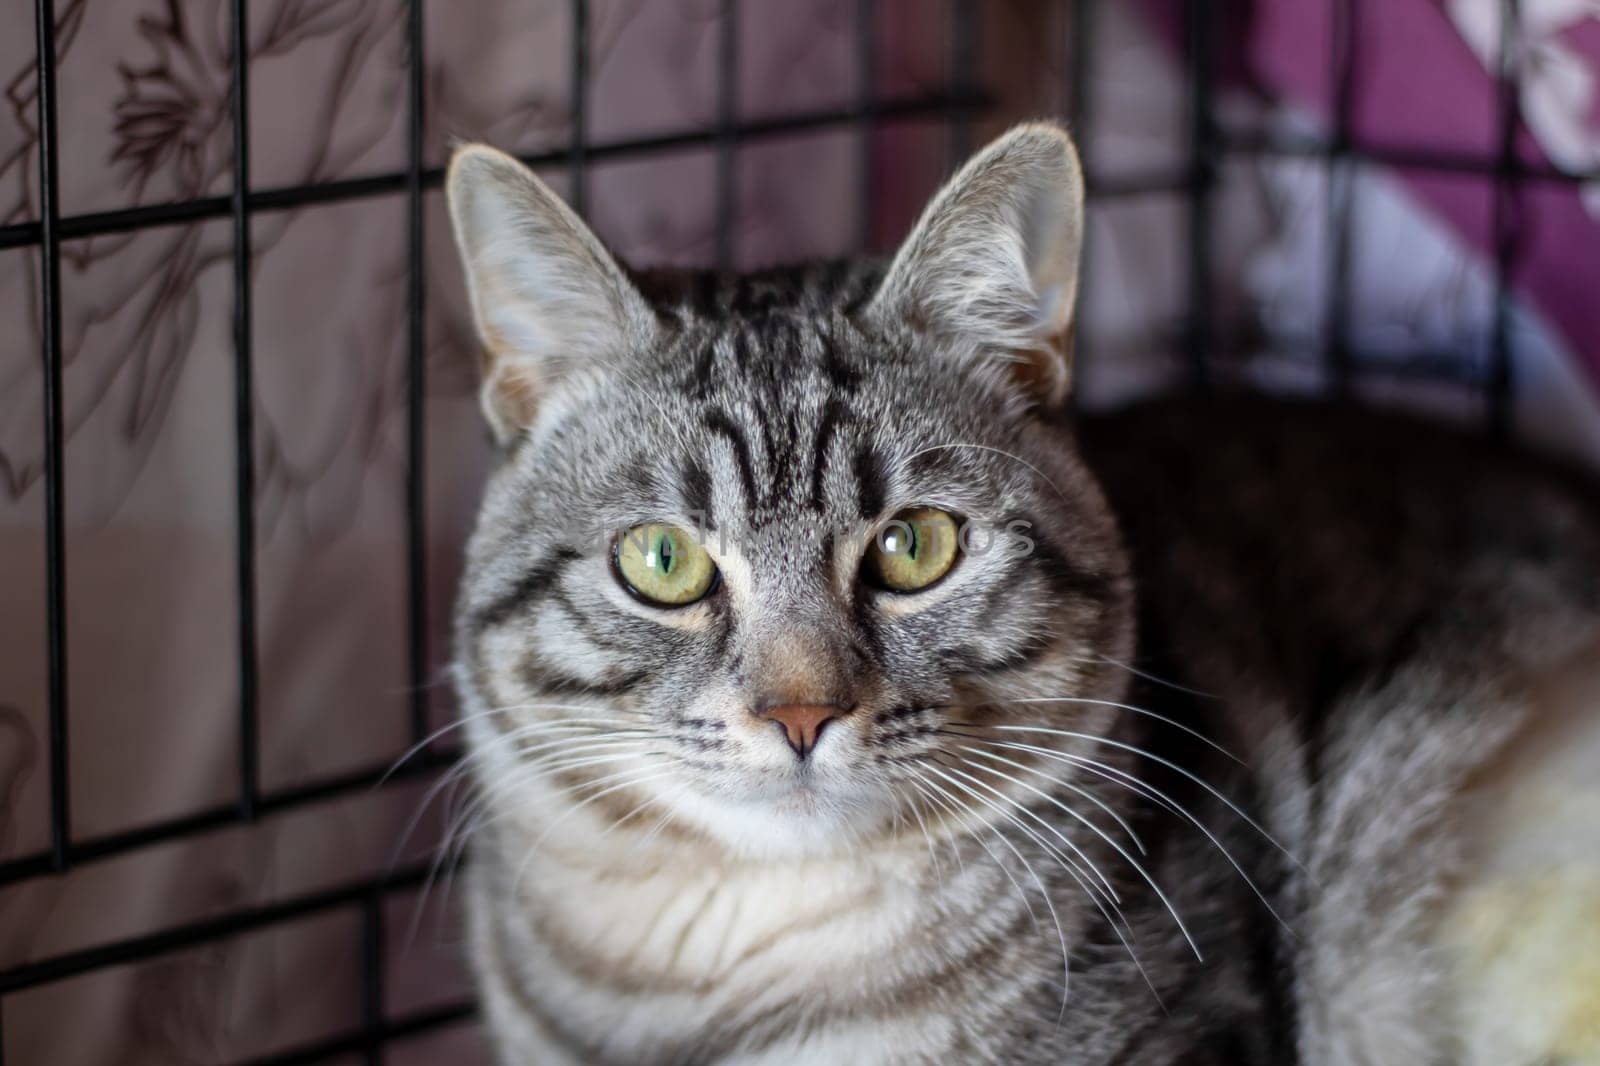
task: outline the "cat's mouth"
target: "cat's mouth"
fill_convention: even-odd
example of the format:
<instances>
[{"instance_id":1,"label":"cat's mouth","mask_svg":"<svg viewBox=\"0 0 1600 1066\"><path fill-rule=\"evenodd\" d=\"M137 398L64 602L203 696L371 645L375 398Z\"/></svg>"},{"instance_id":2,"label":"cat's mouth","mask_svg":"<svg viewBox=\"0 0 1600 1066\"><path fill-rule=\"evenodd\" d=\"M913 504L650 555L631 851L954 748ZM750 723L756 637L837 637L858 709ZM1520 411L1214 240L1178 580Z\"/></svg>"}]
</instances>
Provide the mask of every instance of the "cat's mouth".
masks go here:
<instances>
[{"instance_id":1,"label":"cat's mouth","mask_svg":"<svg viewBox=\"0 0 1600 1066\"><path fill-rule=\"evenodd\" d=\"M891 798L871 775L862 772L851 752L829 750L822 744L821 758L793 759L782 769L741 767L692 784L693 798L679 803L677 812L713 837L741 852L773 856L830 853L846 842L860 840L891 820Z\"/></svg>"}]
</instances>

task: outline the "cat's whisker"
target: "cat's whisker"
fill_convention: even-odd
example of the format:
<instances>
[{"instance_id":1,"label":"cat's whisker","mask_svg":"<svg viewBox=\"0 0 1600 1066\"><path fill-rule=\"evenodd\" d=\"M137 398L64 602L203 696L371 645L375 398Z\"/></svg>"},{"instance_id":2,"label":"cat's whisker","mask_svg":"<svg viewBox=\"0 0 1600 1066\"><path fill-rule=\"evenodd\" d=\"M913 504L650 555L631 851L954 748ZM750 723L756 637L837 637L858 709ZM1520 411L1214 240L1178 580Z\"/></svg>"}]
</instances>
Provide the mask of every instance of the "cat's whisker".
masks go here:
<instances>
[{"instance_id":1,"label":"cat's whisker","mask_svg":"<svg viewBox=\"0 0 1600 1066\"><path fill-rule=\"evenodd\" d=\"M1068 755L1055 749L1014 742L997 741L963 733L959 735L975 743L997 748L1035 754L1047 759L1064 763L1085 770L1118 786L1129 790L1180 817L1188 818L1188 812L1166 797L1164 793L1155 792L1139 778L1109 765L1077 754Z\"/></svg>"},{"instance_id":2,"label":"cat's whisker","mask_svg":"<svg viewBox=\"0 0 1600 1066\"><path fill-rule=\"evenodd\" d=\"M1150 760L1164 766L1200 786L1259 834L1286 858L1303 870L1303 865L1252 817L1219 790L1195 774L1172 761L1138 746L1108 737L1038 726L1002 724L985 727L1001 731L1050 734L1110 746Z\"/></svg>"},{"instance_id":3,"label":"cat's whisker","mask_svg":"<svg viewBox=\"0 0 1600 1066\"><path fill-rule=\"evenodd\" d=\"M1113 902L1102 900L1096 892L1063 861L1063 857L1047 843L1029 831L1028 835L1065 869L1108 923L1159 1003L1161 999L1132 946L1123 928L1131 929L1119 907ZM966 824L966 813L947 791L931 781L919 772L912 770L917 780L911 782L931 804L936 803L953 817L959 826L965 828L967 835L975 839L1016 888L1037 927L1037 920L1025 891L1009 871L971 826ZM1063 1000L1062 1013L1066 1006L1067 986L1070 979L1070 964L1064 966ZM1009 844L993 825L986 825L989 830L996 833L1009 848ZM922 785L938 790L939 796L931 795ZM958 863L962 862L959 848L954 848ZM985 802L985 806L993 810L993 805ZM1058 1014L1057 1024L1064 1014ZM1064 952L1064 964L1067 957Z\"/></svg>"},{"instance_id":4,"label":"cat's whisker","mask_svg":"<svg viewBox=\"0 0 1600 1066\"><path fill-rule=\"evenodd\" d=\"M591 735L563 738L527 746L517 746L516 755L534 765L548 767L556 757L606 749L622 745L633 745L658 741L655 735L640 730L637 735L596 737Z\"/></svg>"},{"instance_id":5,"label":"cat's whisker","mask_svg":"<svg viewBox=\"0 0 1600 1066\"><path fill-rule=\"evenodd\" d=\"M590 788L604 787L569 807L557 818L529 845L525 856L512 879L512 892L517 892L529 864L539 853L544 843L559 825L586 807L604 797L620 790L671 777L676 774L676 770L669 767L665 769L653 768L641 772L638 768L608 774L573 789L573 794L580 794Z\"/></svg>"},{"instance_id":6,"label":"cat's whisker","mask_svg":"<svg viewBox=\"0 0 1600 1066\"><path fill-rule=\"evenodd\" d=\"M637 783L671 775L671 769L633 767L610 773L572 787L570 791L577 796L590 789L601 789L570 806L543 831L527 848L527 855L519 866L513 881L513 890L518 886L529 862L538 854L544 843L559 825L585 807L608 794ZM494 820L504 817L510 812L501 812Z\"/></svg>"},{"instance_id":7,"label":"cat's whisker","mask_svg":"<svg viewBox=\"0 0 1600 1066\"><path fill-rule=\"evenodd\" d=\"M411 838L425 813L441 790L451 786L469 772L474 765L483 762L497 754L491 746L463 755L427 790L398 840L394 862ZM543 727L552 726L556 723L534 723L527 727L520 727L503 736L503 741L512 742L521 735L536 735L545 731ZM589 741L596 735L590 730L576 737L564 738L554 743ZM543 746L535 745L535 751Z\"/></svg>"},{"instance_id":8,"label":"cat's whisker","mask_svg":"<svg viewBox=\"0 0 1600 1066\"><path fill-rule=\"evenodd\" d=\"M432 732L402 753L384 772L373 787L377 788L386 784L395 773L436 741L451 732L465 726L471 721L499 713L497 709L492 708L463 716Z\"/></svg>"},{"instance_id":9,"label":"cat's whisker","mask_svg":"<svg viewBox=\"0 0 1600 1066\"><path fill-rule=\"evenodd\" d=\"M1060 499L1070 502L1070 499L1057 483L1035 465L1013 453L1001 448L975 443L952 442L943 444L927 446L918 450L906 458L907 463L923 455L936 451L946 450L969 449L995 454L1014 461L1030 470L1054 491Z\"/></svg>"},{"instance_id":10,"label":"cat's whisker","mask_svg":"<svg viewBox=\"0 0 1600 1066\"><path fill-rule=\"evenodd\" d=\"M1105 831L1080 813L1050 794L1015 776L987 765L980 765L963 758L958 761L980 772L992 774L1040 797L1090 829L1093 833L1112 847L1116 847L1115 843ZM1023 804L1017 803L1014 797L1006 797L1018 807L1046 827L1078 856L1111 891L1111 898L1120 903L1120 898L1112 889L1109 882L1084 852L1070 843L1056 827ZM963 748L968 752L979 755L986 754L973 748ZM994 792L992 786L984 786Z\"/></svg>"},{"instance_id":11,"label":"cat's whisker","mask_svg":"<svg viewBox=\"0 0 1600 1066\"><path fill-rule=\"evenodd\" d=\"M470 836L504 816L494 814L490 796L480 794L467 804L460 815L451 821L440 844L429 880L442 861L457 862ZM578 746L591 750L623 743L639 743L632 737L595 741L591 734L563 739L541 747L572 745L564 753L569 754ZM568 762L529 763L528 766L538 766L545 772L575 768L603 761L619 761L625 757L637 757L632 754L602 759L575 759ZM521 773L495 782L490 791L503 793L512 792L539 776L525 768ZM468 757L452 770L452 776L459 781L462 772L473 760ZM483 756L491 753L483 751L473 755Z\"/></svg>"},{"instance_id":12,"label":"cat's whisker","mask_svg":"<svg viewBox=\"0 0 1600 1066\"><path fill-rule=\"evenodd\" d=\"M671 822L673 815L669 799L664 798L662 802L663 811L651 826L636 842L636 850L642 851L649 847L665 827ZM674 790L672 798L682 795L685 790L685 786L680 785Z\"/></svg>"},{"instance_id":13,"label":"cat's whisker","mask_svg":"<svg viewBox=\"0 0 1600 1066\"><path fill-rule=\"evenodd\" d=\"M652 750L636 750L617 753L584 756L556 761L546 764L538 764L541 771L548 774L561 773L596 765L607 765L652 756L666 757L666 753Z\"/></svg>"},{"instance_id":14,"label":"cat's whisker","mask_svg":"<svg viewBox=\"0 0 1600 1066\"><path fill-rule=\"evenodd\" d=\"M985 820L979 818L974 824L971 810L965 807L945 789L920 772L916 772L916 787L932 790L924 793L932 802L936 802L949 813L956 825L985 851L991 861L1014 887L1036 929L1038 928L1038 916L1032 905L1029 894L1015 878L1010 869L994 852L979 833L980 828L998 834L993 825Z\"/></svg>"},{"instance_id":15,"label":"cat's whisker","mask_svg":"<svg viewBox=\"0 0 1600 1066\"><path fill-rule=\"evenodd\" d=\"M428 871L413 907L405 942L408 950L414 942L435 884L444 869L450 869L452 878L464 852L465 843L472 830L463 831L476 810L487 810L488 806L479 795L474 795L465 802L459 815L447 817L444 836L435 847ZM458 847L453 844L459 835L461 841ZM455 778L458 784L463 778L459 776Z\"/></svg>"},{"instance_id":16,"label":"cat's whisker","mask_svg":"<svg viewBox=\"0 0 1600 1066\"><path fill-rule=\"evenodd\" d=\"M1216 694L1184 685L1107 655L1097 653L1092 655L1077 655L1069 656L1073 661L1091 663L1104 663L1122 669L1130 674L1165 688L1210 700L1217 700L1222 698Z\"/></svg>"},{"instance_id":17,"label":"cat's whisker","mask_svg":"<svg viewBox=\"0 0 1600 1066\"><path fill-rule=\"evenodd\" d=\"M1134 861L1124 852L1097 826L1085 819L1077 812L1062 805L1052 797L1010 775L986 766L979 766L962 759L962 764L984 772L995 773L1003 778L1039 794L1047 800L1060 807L1076 819L1086 825L1110 846L1117 849L1120 855L1138 870L1146 881L1151 883L1156 892L1157 896L1166 901L1159 888L1155 886L1151 878L1140 868L1138 863ZM993 793L1012 805L1022 812L1033 818L1059 838L1081 858L1101 881L1109 885L1101 872L1089 858L1078 848L1065 839L1056 828L1041 818L1034 812L1016 801L1014 797L1007 796L990 786L983 785L987 791ZM1112 918L1092 891L1088 893L1092 899L1115 928L1120 919L1125 927L1127 923L1120 907L1121 897L1112 890L1105 901L1116 913L1116 918ZM1179 928L1183 930L1183 923L1169 902L1168 908ZM977 784L982 784L966 774L961 775ZM1133 953L1125 938L1121 937L1121 930L1118 937L1123 939L1131 954ZM1049 848L1048 842L1040 841L1041 846ZM1083 885L1086 892L1088 892L1088 886ZM977 754L985 754L981 752L973 752ZM1131 934L1131 926L1127 929ZM1059 861L1063 857L1057 856Z\"/></svg>"},{"instance_id":18,"label":"cat's whisker","mask_svg":"<svg viewBox=\"0 0 1600 1066\"><path fill-rule=\"evenodd\" d=\"M938 816L942 811L947 818L951 816L950 808L941 806L936 807L927 792L920 787L919 782L923 777L918 771L912 770L911 773L918 779L910 782L918 791L921 798L929 803L929 815ZM955 856L958 874L964 878L966 871L958 838L950 834L940 834L940 838L945 842ZM955 828L964 832L968 831L961 823L960 814L956 813L954 820Z\"/></svg>"},{"instance_id":19,"label":"cat's whisker","mask_svg":"<svg viewBox=\"0 0 1600 1066\"><path fill-rule=\"evenodd\" d=\"M424 793L391 851L389 866L391 873L397 864L424 816L442 790L452 787L462 779L471 760L471 756L464 756L457 759Z\"/></svg>"},{"instance_id":20,"label":"cat's whisker","mask_svg":"<svg viewBox=\"0 0 1600 1066\"><path fill-rule=\"evenodd\" d=\"M1240 765L1245 765L1244 761L1215 741L1196 730L1170 717L1132 704L1086 697L1064 697L1034 697L1007 699L995 699L988 701L997 705L1062 703L1101 706L1123 710L1157 720L1178 729L1200 741Z\"/></svg>"},{"instance_id":21,"label":"cat's whisker","mask_svg":"<svg viewBox=\"0 0 1600 1066\"><path fill-rule=\"evenodd\" d=\"M901 837L902 823L906 821L902 816L900 805L895 804L890 807L891 824L890 831L890 838L897 840Z\"/></svg>"},{"instance_id":22,"label":"cat's whisker","mask_svg":"<svg viewBox=\"0 0 1600 1066\"><path fill-rule=\"evenodd\" d=\"M539 702L486 708L462 715L414 744L398 757L375 783L374 788L381 787L403 766L438 740L451 732L462 728L473 722L497 715L532 709L559 710L593 710L593 707ZM607 722L625 726L631 724L619 719L581 718L566 717L528 725L573 726L590 723Z\"/></svg>"},{"instance_id":23,"label":"cat's whisker","mask_svg":"<svg viewBox=\"0 0 1600 1066\"><path fill-rule=\"evenodd\" d=\"M1059 850L1012 818L1014 823L1051 857L1055 859L1085 894L1091 903L1106 921L1158 1004L1165 1010L1165 1004L1143 964L1130 939L1132 928L1119 904L1120 900L1114 894L1107 899L1075 872L1074 867ZM1054 833L1054 828L1010 797L984 786L1005 802L1018 809L1033 816ZM1175 910L1168 903L1168 909L1193 948L1194 946ZM1062 1010L1057 1019L1058 1026L1065 1014L1065 984ZM966 774L960 775L977 784L982 784ZM1100 871L1089 864L1098 876ZM1156 887L1156 893L1160 896L1160 890ZM986 804L993 810L993 804ZM1197 958L1200 952L1195 948ZM1089 862L1085 855L1084 861Z\"/></svg>"},{"instance_id":24,"label":"cat's whisker","mask_svg":"<svg viewBox=\"0 0 1600 1066\"><path fill-rule=\"evenodd\" d=\"M1098 889L1112 902L1120 903L1120 897L1108 879L1082 851L1053 825L1013 797L963 771L952 767L950 772L978 787L1019 812L1031 818L1055 837L1076 856L1076 860L1060 855L1058 847L1036 836L1030 828L1019 824L1019 828L1035 838L1039 844L1075 872L1082 872L1093 879ZM957 760L963 765L974 765L963 760Z\"/></svg>"},{"instance_id":25,"label":"cat's whisker","mask_svg":"<svg viewBox=\"0 0 1600 1066\"><path fill-rule=\"evenodd\" d=\"M490 794L490 799L508 807L507 814L513 813L520 805L515 799L522 790L536 783L549 780L552 775L595 765L602 765L634 759L653 758L664 754L658 751L647 749L618 750L615 744L596 749L606 754L567 754L543 760L527 760L512 770L483 785ZM567 789L584 788L592 782L582 782ZM625 742L631 744L647 743L641 740Z\"/></svg>"},{"instance_id":26,"label":"cat's whisker","mask_svg":"<svg viewBox=\"0 0 1600 1066\"><path fill-rule=\"evenodd\" d=\"M927 846L931 865L934 869L935 876L940 883L944 882L942 861L938 859L932 835L922 813L921 806L916 796L904 796L908 807L916 821Z\"/></svg>"},{"instance_id":27,"label":"cat's whisker","mask_svg":"<svg viewBox=\"0 0 1600 1066\"><path fill-rule=\"evenodd\" d=\"M453 820L435 860L452 869L459 863L471 838L487 824L493 810L486 797L475 795L463 805L460 814Z\"/></svg>"},{"instance_id":28,"label":"cat's whisker","mask_svg":"<svg viewBox=\"0 0 1600 1066\"><path fill-rule=\"evenodd\" d=\"M1262 891L1249 876L1238 861L1208 827L1184 807L1161 790L1132 774L1086 756L1032 745L988 741L978 737L968 737L978 742L1030 753L1080 767L1121 785L1162 805L1187 821L1203 834L1233 868L1276 920L1286 928L1290 928L1277 913ZM1291 861L1296 861L1286 852L1282 852Z\"/></svg>"},{"instance_id":29,"label":"cat's whisker","mask_svg":"<svg viewBox=\"0 0 1600 1066\"><path fill-rule=\"evenodd\" d=\"M963 750L979 757L1006 764L1036 775L1087 800L1105 813L1119 826L1142 855L1147 855L1148 851L1140 838L1127 821L1105 802L1085 789L1063 779L1046 773L1038 768L976 748L964 746ZM1039 792L1053 803L1060 805L1058 801L1044 793Z\"/></svg>"},{"instance_id":30,"label":"cat's whisker","mask_svg":"<svg viewBox=\"0 0 1600 1066\"><path fill-rule=\"evenodd\" d=\"M1057 932L1063 963L1063 1013L1070 979L1070 956L1065 934L1050 893L1031 864L1017 847L996 827L991 823L989 827L998 839L1022 864L1039 891ZM927 769L967 794L998 815L1006 819L1037 841L1037 837L1021 822L998 805L992 803L938 768L930 765ZM1069 875L1076 877L1068 867Z\"/></svg>"},{"instance_id":31,"label":"cat's whisker","mask_svg":"<svg viewBox=\"0 0 1600 1066\"><path fill-rule=\"evenodd\" d=\"M471 753L461 761L466 765L482 763L497 757L507 758L516 763L539 763L541 753L560 753L586 749L590 746L658 739L652 731L641 729L613 730L602 731L587 729L529 744L525 741L547 736L552 730L530 728L515 730L502 734L478 751Z\"/></svg>"},{"instance_id":32,"label":"cat's whisker","mask_svg":"<svg viewBox=\"0 0 1600 1066\"><path fill-rule=\"evenodd\" d=\"M649 807L656 804L667 805L668 796L653 795L647 797L624 815L601 831L598 837L603 838ZM680 784L671 792L671 798L681 795L686 786ZM669 806L665 814L670 817L671 811ZM658 821L657 827L663 826L664 822Z\"/></svg>"},{"instance_id":33,"label":"cat's whisker","mask_svg":"<svg viewBox=\"0 0 1600 1066\"><path fill-rule=\"evenodd\" d=\"M1129 938L1132 934L1132 928L1120 906L1120 898L1114 894L1109 898L1103 899L1086 885L1081 878L1074 877L1074 879L1089 898L1091 902L1105 919L1123 947L1157 1002L1165 1011L1165 1005L1153 982L1149 976L1132 943ZM1048 853L1057 858L1058 862L1063 860L1064 857L1059 855L1047 842L1040 840L1037 836L1030 834L1040 846L1046 849ZM1000 795L1005 800L1026 813L1033 814L1033 812L1029 811L1010 797L1006 797L996 791L996 795ZM1181 920L1174 909L1168 903L1168 909L1180 929L1183 930L1183 924ZM1083 856L1084 861L1099 875L1099 871L1087 857ZM1016 783L1028 787L1023 783L1008 775L1000 775ZM1067 808L1067 813L1071 814L1083 821L1083 819L1075 812ZM973 766L976 769L980 769L998 773L990 768ZM1054 803L1056 802L1053 798L1041 792L1040 794ZM1035 816L1035 818L1048 828L1055 829ZM1090 828L1095 830L1098 834L1098 828L1090 824ZM1101 833L1102 838L1107 840L1108 843L1113 843ZM1075 848L1073 850L1081 856L1082 852ZM1160 896L1160 889L1156 888L1157 895ZM972 765L974 764L964 762L964 765ZM1072 872L1069 868L1068 872L1070 876ZM1198 950L1196 950L1197 959L1199 955ZM1194 942L1190 940L1191 948ZM977 754L984 754L981 752L974 752ZM1187 938L1187 932L1185 931L1186 940ZM992 792L996 790L988 789ZM1056 833L1057 837L1061 834ZM1056 805L1061 806L1058 802ZM1032 791L1039 791L1035 789Z\"/></svg>"},{"instance_id":34,"label":"cat's whisker","mask_svg":"<svg viewBox=\"0 0 1600 1066\"><path fill-rule=\"evenodd\" d=\"M1049 857L1054 858L1092 898L1099 893L1108 893L1107 899L1115 897L1107 881L1103 889L1098 882L1092 886L1081 876L1076 863L1005 808L939 769L929 765L929 770L1016 828L1041 848ZM985 789L1007 806L1031 814L1013 799L983 784L969 775L952 768L951 772ZM1013 845L1001 835L1008 848ZM994 823L986 823L992 828Z\"/></svg>"},{"instance_id":35,"label":"cat's whisker","mask_svg":"<svg viewBox=\"0 0 1600 1066\"><path fill-rule=\"evenodd\" d=\"M601 776L593 780L574 786L569 790L576 795L582 795L592 789L598 789L562 813L562 815L546 826L545 830L534 842L530 850L536 850L564 820L607 795L628 787L652 780L673 777L676 773L675 768L669 766L642 768L636 767Z\"/></svg>"}]
</instances>

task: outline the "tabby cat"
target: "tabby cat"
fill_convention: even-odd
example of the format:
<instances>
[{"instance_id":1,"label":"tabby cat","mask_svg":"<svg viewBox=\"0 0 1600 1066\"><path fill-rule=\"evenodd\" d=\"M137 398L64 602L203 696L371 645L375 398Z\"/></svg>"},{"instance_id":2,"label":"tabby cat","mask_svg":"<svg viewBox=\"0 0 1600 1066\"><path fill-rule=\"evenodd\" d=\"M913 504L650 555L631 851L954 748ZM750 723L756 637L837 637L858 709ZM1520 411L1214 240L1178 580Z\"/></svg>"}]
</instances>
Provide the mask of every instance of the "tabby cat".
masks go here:
<instances>
[{"instance_id":1,"label":"tabby cat","mask_svg":"<svg viewBox=\"0 0 1600 1066\"><path fill-rule=\"evenodd\" d=\"M480 145L458 150L447 177L451 213L486 358L483 404L501 450L471 547L457 617L457 679L476 795L467 881L469 939L487 1024L502 1063L1521 1064L1600 1061L1600 799L1600 503L1582 476L1435 427L1336 407L1210 395L1087 418L1066 411L1084 184L1070 139L1056 126L1030 123L991 143L942 188L893 260L736 276L627 271L545 185L512 158Z\"/></svg>"}]
</instances>

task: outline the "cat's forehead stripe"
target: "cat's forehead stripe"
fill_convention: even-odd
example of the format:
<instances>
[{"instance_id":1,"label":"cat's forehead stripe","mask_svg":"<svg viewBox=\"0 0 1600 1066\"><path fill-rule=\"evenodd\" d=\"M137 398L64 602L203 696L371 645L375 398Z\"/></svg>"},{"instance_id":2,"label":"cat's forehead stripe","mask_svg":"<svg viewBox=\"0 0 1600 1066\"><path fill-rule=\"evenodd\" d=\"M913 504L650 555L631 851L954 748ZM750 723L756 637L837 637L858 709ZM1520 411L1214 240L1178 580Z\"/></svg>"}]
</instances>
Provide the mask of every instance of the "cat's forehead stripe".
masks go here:
<instances>
[{"instance_id":1,"label":"cat's forehead stripe","mask_svg":"<svg viewBox=\"0 0 1600 1066\"><path fill-rule=\"evenodd\" d=\"M830 397L825 404L813 444L810 478L810 493L808 504L813 511L822 511L824 507L824 477L829 457L829 447L847 408L838 397Z\"/></svg>"},{"instance_id":2,"label":"cat's forehead stripe","mask_svg":"<svg viewBox=\"0 0 1600 1066\"><path fill-rule=\"evenodd\" d=\"M743 430L723 411L718 408L705 415L704 424L711 433L725 441L731 447L739 475L746 511L753 512L759 508L760 502L751 455L750 444Z\"/></svg>"}]
</instances>

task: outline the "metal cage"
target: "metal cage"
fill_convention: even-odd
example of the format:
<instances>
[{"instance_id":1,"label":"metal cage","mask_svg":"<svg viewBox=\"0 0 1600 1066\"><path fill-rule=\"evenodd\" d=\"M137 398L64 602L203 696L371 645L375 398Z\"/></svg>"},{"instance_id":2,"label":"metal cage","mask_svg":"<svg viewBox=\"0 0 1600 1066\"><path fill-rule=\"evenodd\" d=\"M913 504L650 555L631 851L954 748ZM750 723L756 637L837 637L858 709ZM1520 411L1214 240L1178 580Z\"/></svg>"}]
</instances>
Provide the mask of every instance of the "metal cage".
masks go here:
<instances>
[{"instance_id":1,"label":"metal cage","mask_svg":"<svg viewBox=\"0 0 1600 1066\"><path fill-rule=\"evenodd\" d=\"M249 63L234 61L231 70L233 182L230 195L69 216L60 210L56 14L54 0L35 0L39 212L37 220L0 227L0 248L37 248L42 298L45 517L48 674L49 847L0 862L0 887L70 875L81 868L164 843L317 805L389 782L436 774L458 754L444 743L427 744L429 660L423 513L427 481L424 459L424 197L444 176L424 158L424 0L407 2L406 167L394 173L291 187L253 188L249 182ZM70 776L66 573L71 563L64 533L63 420L62 243L69 239L226 217L231 223L237 617L237 797L228 803L109 835L81 837L71 831ZM424 749L390 774L390 763L278 789L263 788L259 764L252 336L252 221L263 212L403 193L407 211L407 584L411 738ZM1374 161L1477 177L1493 187L1495 307L1488 371L1465 384L1482 392L1488 430L1505 433L1513 387L1509 290L1519 251L1519 189L1527 182L1576 182L1584 178L1521 159L1514 147L1520 119L1514 32L1504 35L1499 76L1499 149L1491 158L1394 144L1362 144L1353 131L1351 113L1359 0L1335 0L1331 45L1337 107L1330 137L1311 139L1229 134L1219 120L1216 103L1219 20L1228 3L1178 0L1184 11L1188 109L1186 165L1174 171L1130 178L1104 176L1086 156L1091 200L1181 193L1186 201L1187 324L1180 341L1193 387L1208 387L1220 325L1214 312L1214 201L1224 160L1246 154L1320 159L1329 179L1328 327L1320 349L1329 383L1338 391L1369 370L1345 329L1350 281L1351 174L1355 165ZM571 143L527 162L570 167L576 204L582 211L585 168L604 158L639 157L696 145L716 152L717 257L731 261L737 153L751 141L816 129L854 129L867 135L875 125L908 117L947 123L953 159L971 150L973 126L994 102L978 79L978 9L972 0L951 3L949 82L943 91L912 99L882 99L874 90L874 0L857 0L855 59L862 89L851 108L742 122L736 108L740 4L720 0L717 121L700 128L622 141L597 141L590 136L589 4L572 0ZM423 880L425 867L411 866L334 888L66 953L7 964L0 971L0 1020L10 995L85 974L339 910L359 915L362 1012L343 1033L260 1060L293 1064L355 1054L380 1063L390 1042L470 1017L470 1001L416 1013L393 1013L384 989L384 899ZM1090 121L1087 32L1104 0L1061 0L1051 18L1066 30L1054 44L1069 82L1060 88L1068 122L1083 136ZM246 55L247 0L230 0L233 56ZM871 218L871 153L859 154L860 218ZM1426 373L1459 373L1450 364L1422 362ZM1501 0L1514 28L1518 2Z\"/></svg>"}]
</instances>

